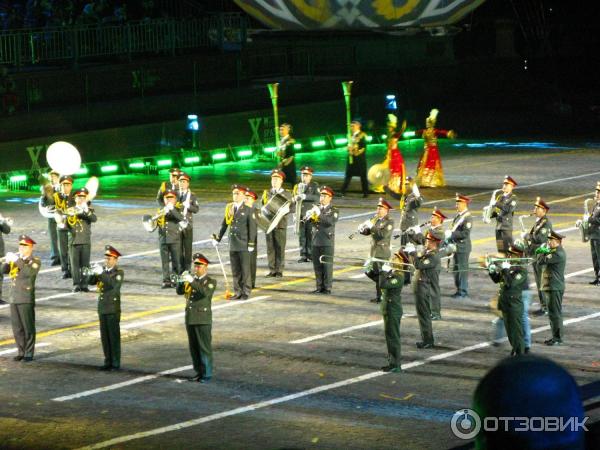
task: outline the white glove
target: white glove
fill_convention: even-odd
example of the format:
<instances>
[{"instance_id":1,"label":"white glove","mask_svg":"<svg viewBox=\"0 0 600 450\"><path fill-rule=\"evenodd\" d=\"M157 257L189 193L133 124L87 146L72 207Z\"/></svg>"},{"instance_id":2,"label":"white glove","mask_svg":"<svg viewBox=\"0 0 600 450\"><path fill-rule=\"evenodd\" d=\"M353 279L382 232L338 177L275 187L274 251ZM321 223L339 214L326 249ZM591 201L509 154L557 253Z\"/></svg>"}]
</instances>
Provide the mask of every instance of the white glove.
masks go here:
<instances>
[{"instance_id":1,"label":"white glove","mask_svg":"<svg viewBox=\"0 0 600 450\"><path fill-rule=\"evenodd\" d=\"M296 202L297 201L303 200L302 201L306 199L306 194L302 193L303 194L297 194L295 198Z\"/></svg>"},{"instance_id":2,"label":"white glove","mask_svg":"<svg viewBox=\"0 0 600 450\"><path fill-rule=\"evenodd\" d=\"M213 238L212 240L211 238L211 241L212 245L216 247L219 243L219 241Z\"/></svg>"},{"instance_id":3,"label":"white glove","mask_svg":"<svg viewBox=\"0 0 600 450\"><path fill-rule=\"evenodd\" d=\"M16 253L11 252L7 252L9 253L6 253L5 260L7 263L12 263L16 262L19 258L20 255Z\"/></svg>"},{"instance_id":4,"label":"white glove","mask_svg":"<svg viewBox=\"0 0 600 450\"><path fill-rule=\"evenodd\" d=\"M254 252L255 248L256 247L250 246L248 246L248 251L250 252Z\"/></svg>"},{"instance_id":5,"label":"white glove","mask_svg":"<svg viewBox=\"0 0 600 450\"><path fill-rule=\"evenodd\" d=\"M494 264L490 264L488 267L488 271L491 273L495 272L496 270L496 265Z\"/></svg>"},{"instance_id":6,"label":"white glove","mask_svg":"<svg viewBox=\"0 0 600 450\"><path fill-rule=\"evenodd\" d=\"M581 227L583 222L582 223L582 219L578 219L575 223L575 225L578 229L579 228Z\"/></svg>"},{"instance_id":7,"label":"white glove","mask_svg":"<svg viewBox=\"0 0 600 450\"><path fill-rule=\"evenodd\" d=\"M359 226L359 229L368 230L366 229L370 230L373 226L373 222L369 219L368 219Z\"/></svg>"},{"instance_id":8,"label":"white glove","mask_svg":"<svg viewBox=\"0 0 600 450\"><path fill-rule=\"evenodd\" d=\"M445 238L446 239L450 239L452 235L452 231L450 230L446 230L444 234Z\"/></svg>"},{"instance_id":9,"label":"white glove","mask_svg":"<svg viewBox=\"0 0 600 450\"><path fill-rule=\"evenodd\" d=\"M317 217L320 216L321 210L319 206L315 205L311 210Z\"/></svg>"},{"instance_id":10,"label":"white glove","mask_svg":"<svg viewBox=\"0 0 600 450\"><path fill-rule=\"evenodd\" d=\"M584 222L588 222L590 215L588 214L584 214L583 216L583 220Z\"/></svg>"},{"instance_id":11,"label":"white glove","mask_svg":"<svg viewBox=\"0 0 600 450\"><path fill-rule=\"evenodd\" d=\"M193 282L194 278L189 272L184 272L186 273L182 274L182 280L185 282L189 283Z\"/></svg>"},{"instance_id":12,"label":"white glove","mask_svg":"<svg viewBox=\"0 0 600 450\"><path fill-rule=\"evenodd\" d=\"M420 192L418 187L416 183L414 183L412 187L412 191L413 193L416 197L420 197Z\"/></svg>"},{"instance_id":13,"label":"white glove","mask_svg":"<svg viewBox=\"0 0 600 450\"><path fill-rule=\"evenodd\" d=\"M381 270L384 272L390 272L392 269L391 265L390 265L387 263L386 263L382 265Z\"/></svg>"},{"instance_id":14,"label":"white glove","mask_svg":"<svg viewBox=\"0 0 600 450\"><path fill-rule=\"evenodd\" d=\"M421 233L421 229L419 225L415 225L417 226L410 227L407 231L411 232L415 234L419 234Z\"/></svg>"},{"instance_id":15,"label":"white glove","mask_svg":"<svg viewBox=\"0 0 600 450\"><path fill-rule=\"evenodd\" d=\"M103 273L104 272L104 268L102 266L98 265L94 265L92 268L92 273L95 275L99 275Z\"/></svg>"},{"instance_id":16,"label":"white glove","mask_svg":"<svg viewBox=\"0 0 600 450\"><path fill-rule=\"evenodd\" d=\"M416 248L414 244L412 243L407 243L404 248L405 252L409 254L414 253L416 250Z\"/></svg>"},{"instance_id":17,"label":"white glove","mask_svg":"<svg viewBox=\"0 0 600 450\"><path fill-rule=\"evenodd\" d=\"M82 207L83 212L86 213L89 211L89 207L87 203L84 203Z\"/></svg>"},{"instance_id":18,"label":"white glove","mask_svg":"<svg viewBox=\"0 0 600 450\"><path fill-rule=\"evenodd\" d=\"M168 203L165 207L165 211L168 212L172 211L174 209L174 205L170 203Z\"/></svg>"},{"instance_id":19,"label":"white glove","mask_svg":"<svg viewBox=\"0 0 600 450\"><path fill-rule=\"evenodd\" d=\"M521 239L523 239L523 241L526 237L527 236L527 232L521 232L520 235Z\"/></svg>"},{"instance_id":20,"label":"white glove","mask_svg":"<svg viewBox=\"0 0 600 450\"><path fill-rule=\"evenodd\" d=\"M510 269L511 265L510 262L506 261L503 261L501 265L501 268L504 269Z\"/></svg>"}]
</instances>

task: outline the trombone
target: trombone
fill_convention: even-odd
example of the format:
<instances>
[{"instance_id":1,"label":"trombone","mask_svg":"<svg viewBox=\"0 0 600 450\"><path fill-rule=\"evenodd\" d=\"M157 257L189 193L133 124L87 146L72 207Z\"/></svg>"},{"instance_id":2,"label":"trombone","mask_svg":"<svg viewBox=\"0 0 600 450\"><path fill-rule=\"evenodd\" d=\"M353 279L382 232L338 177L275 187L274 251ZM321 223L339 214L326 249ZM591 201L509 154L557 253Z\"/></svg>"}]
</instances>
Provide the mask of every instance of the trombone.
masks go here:
<instances>
[{"instance_id":1,"label":"trombone","mask_svg":"<svg viewBox=\"0 0 600 450\"><path fill-rule=\"evenodd\" d=\"M379 262L390 265L394 270L404 272L412 272L414 269L414 265L409 263L401 263L379 258L373 258L371 257L366 259L357 257L344 257L338 256L338 257L327 255L323 255L319 258L319 262L325 264L332 264L339 263L343 265L359 267L367 267L370 263Z\"/></svg>"}]
</instances>

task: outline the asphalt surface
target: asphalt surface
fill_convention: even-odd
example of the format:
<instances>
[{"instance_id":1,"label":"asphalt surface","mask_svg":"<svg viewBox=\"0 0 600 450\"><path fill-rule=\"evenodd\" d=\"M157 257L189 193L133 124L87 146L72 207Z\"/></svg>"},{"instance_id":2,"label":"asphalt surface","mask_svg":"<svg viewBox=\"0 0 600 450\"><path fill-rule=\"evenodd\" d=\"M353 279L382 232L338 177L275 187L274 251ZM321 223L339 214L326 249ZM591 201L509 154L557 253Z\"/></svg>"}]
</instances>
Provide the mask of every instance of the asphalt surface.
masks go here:
<instances>
[{"instance_id":1,"label":"asphalt surface","mask_svg":"<svg viewBox=\"0 0 600 450\"><path fill-rule=\"evenodd\" d=\"M16 362L8 307L0 306L0 449L106 448L349 449L446 449L466 443L453 435L449 423L455 411L470 406L473 391L481 377L510 352L508 344L491 347L492 315L488 304L497 289L482 270L470 273L470 299L453 300L452 273L441 272L443 320L434 322L436 349L416 350L419 333L411 287L403 289L404 318L401 325L404 372L384 375L378 368L388 363L379 307L367 301L374 296L374 286L359 267L336 264L332 295L314 295L312 264L298 263L297 240L289 228L286 267L283 279L266 278L266 257L259 258L257 287L249 301L225 301L223 277L216 263L209 270L219 283L213 305L214 378L208 385L184 381L192 373L183 318L183 298L162 288L157 236L142 229L141 216L156 211L155 194L161 178L143 175L103 177L95 206L99 220L93 227L93 260L101 259L104 244L112 244L125 255L120 264L125 272L122 300L122 371L105 373L97 370L102 361L94 293L71 293L70 280L62 280L58 268L49 266L49 248L45 220L38 214L35 193L0 192L0 213L14 218L13 232L5 238L8 252L16 250L17 235L25 232L38 241L35 251L44 262L36 284L38 345L33 363ZM581 386L600 379L598 288L587 284L592 278L589 244L582 243L574 223L583 213L583 199L591 197L600 175L600 145L583 142L528 142L492 143L459 141L441 143L447 188L422 190L426 203L420 213L424 223L434 205L453 216L455 191L473 196L472 211L476 214L471 259L495 251L494 228L480 221L481 210L507 173L518 181L518 214L529 214L538 195L551 205L549 216L555 228L566 234L567 284L563 305L566 324L565 345L551 348L542 344L549 336L547 317L531 316L534 354L546 356L565 366ZM222 165L193 171L192 190L196 192L202 207L194 222L195 249L218 261L208 237L219 229L231 182L242 182L260 191L268 185L269 162ZM349 196L334 199L341 217L336 229L336 255L361 258L368 256L369 239L361 236L351 240L347 236L375 211L377 194L362 200L356 178ZM317 182L340 187L344 161L342 152L300 155L298 164L314 164ZM415 141L405 148L408 171L414 171L421 141ZM370 149L370 164L382 160L382 148ZM229 261L226 241L219 246L225 262ZM263 233L259 237L259 255L266 253ZM589 412L594 421L600 412Z\"/></svg>"}]
</instances>

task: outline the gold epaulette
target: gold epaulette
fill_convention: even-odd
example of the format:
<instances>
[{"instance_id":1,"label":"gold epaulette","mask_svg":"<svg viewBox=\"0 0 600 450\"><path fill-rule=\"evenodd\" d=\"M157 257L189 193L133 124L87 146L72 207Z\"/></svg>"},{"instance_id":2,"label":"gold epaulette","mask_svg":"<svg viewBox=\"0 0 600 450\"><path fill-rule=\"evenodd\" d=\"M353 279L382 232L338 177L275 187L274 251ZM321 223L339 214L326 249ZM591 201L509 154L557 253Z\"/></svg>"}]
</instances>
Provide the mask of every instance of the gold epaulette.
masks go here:
<instances>
[{"instance_id":1,"label":"gold epaulette","mask_svg":"<svg viewBox=\"0 0 600 450\"><path fill-rule=\"evenodd\" d=\"M161 186L160 187L160 191L164 193L166 190L166 182L162 182Z\"/></svg>"},{"instance_id":2,"label":"gold epaulette","mask_svg":"<svg viewBox=\"0 0 600 450\"><path fill-rule=\"evenodd\" d=\"M295 196L297 195L298 189L298 184L294 185L294 186L292 190L292 194Z\"/></svg>"},{"instance_id":3,"label":"gold epaulette","mask_svg":"<svg viewBox=\"0 0 600 450\"><path fill-rule=\"evenodd\" d=\"M233 202L231 202L226 205L224 217L227 225L231 225L232 221L233 221L234 213Z\"/></svg>"},{"instance_id":4,"label":"gold epaulette","mask_svg":"<svg viewBox=\"0 0 600 450\"><path fill-rule=\"evenodd\" d=\"M161 209L160 208L157 212L161 215L157 218L157 226L161 228L164 228L166 223L166 213L164 214L160 214L164 211Z\"/></svg>"},{"instance_id":5,"label":"gold epaulette","mask_svg":"<svg viewBox=\"0 0 600 450\"><path fill-rule=\"evenodd\" d=\"M264 190L263 193L262 200L263 206L264 204L265 206L269 199L268 198L268 190Z\"/></svg>"}]
</instances>

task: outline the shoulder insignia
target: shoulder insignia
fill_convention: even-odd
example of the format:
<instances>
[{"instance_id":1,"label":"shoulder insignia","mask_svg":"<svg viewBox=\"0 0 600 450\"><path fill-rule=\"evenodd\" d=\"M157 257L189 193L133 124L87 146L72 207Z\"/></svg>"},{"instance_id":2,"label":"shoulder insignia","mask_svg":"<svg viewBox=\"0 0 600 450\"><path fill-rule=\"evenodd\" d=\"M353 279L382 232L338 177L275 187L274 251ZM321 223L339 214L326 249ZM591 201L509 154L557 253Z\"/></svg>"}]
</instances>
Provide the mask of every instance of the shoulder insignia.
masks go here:
<instances>
[{"instance_id":1,"label":"shoulder insignia","mask_svg":"<svg viewBox=\"0 0 600 450\"><path fill-rule=\"evenodd\" d=\"M470 229L472 227L472 223L470 222L469 221L466 225L467 229Z\"/></svg>"},{"instance_id":2,"label":"shoulder insignia","mask_svg":"<svg viewBox=\"0 0 600 450\"><path fill-rule=\"evenodd\" d=\"M392 230L393 228L394 227L390 224L388 224L387 228L388 230Z\"/></svg>"},{"instance_id":3,"label":"shoulder insignia","mask_svg":"<svg viewBox=\"0 0 600 450\"><path fill-rule=\"evenodd\" d=\"M551 259L552 258L552 254L548 254L547 257L547 259Z\"/></svg>"},{"instance_id":4,"label":"shoulder insignia","mask_svg":"<svg viewBox=\"0 0 600 450\"><path fill-rule=\"evenodd\" d=\"M398 284L398 280L394 278L391 282L391 284Z\"/></svg>"},{"instance_id":5,"label":"shoulder insignia","mask_svg":"<svg viewBox=\"0 0 600 450\"><path fill-rule=\"evenodd\" d=\"M117 275L116 278L119 282L122 278L121 275Z\"/></svg>"},{"instance_id":6,"label":"shoulder insignia","mask_svg":"<svg viewBox=\"0 0 600 450\"><path fill-rule=\"evenodd\" d=\"M422 262L425 264L429 264L430 263L429 259L426 259Z\"/></svg>"},{"instance_id":7,"label":"shoulder insignia","mask_svg":"<svg viewBox=\"0 0 600 450\"><path fill-rule=\"evenodd\" d=\"M40 266L39 265L38 263L34 262L32 265L33 268L36 269Z\"/></svg>"},{"instance_id":8,"label":"shoulder insignia","mask_svg":"<svg viewBox=\"0 0 600 450\"><path fill-rule=\"evenodd\" d=\"M511 206L514 206L512 207L516 206L516 201L513 200L511 203Z\"/></svg>"},{"instance_id":9,"label":"shoulder insignia","mask_svg":"<svg viewBox=\"0 0 600 450\"><path fill-rule=\"evenodd\" d=\"M210 289L214 289L215 285L211 283L209 283L208 286Z\"/></svg>"},{"instance_id":10,"label":"shoulder insignia","mask_svg":"<svg viewBox=\"0 0 600 450\"><path fill-rule=\"evenodd\" d=\"M547 229L546 228L542 228L541 231L542 234L546 234L547 233Z\"/></svg>"},{"instance_id":11,"label":"shoulder insignia","mask_svg":"<svg viewBox=\"0 0 600 450\"><path fill-rule=\"evenodd\" d=\"M517 274L516 277L517 280L519 280L523 277L522 276L521 274Z\"/></svg>"}]
</instances>

